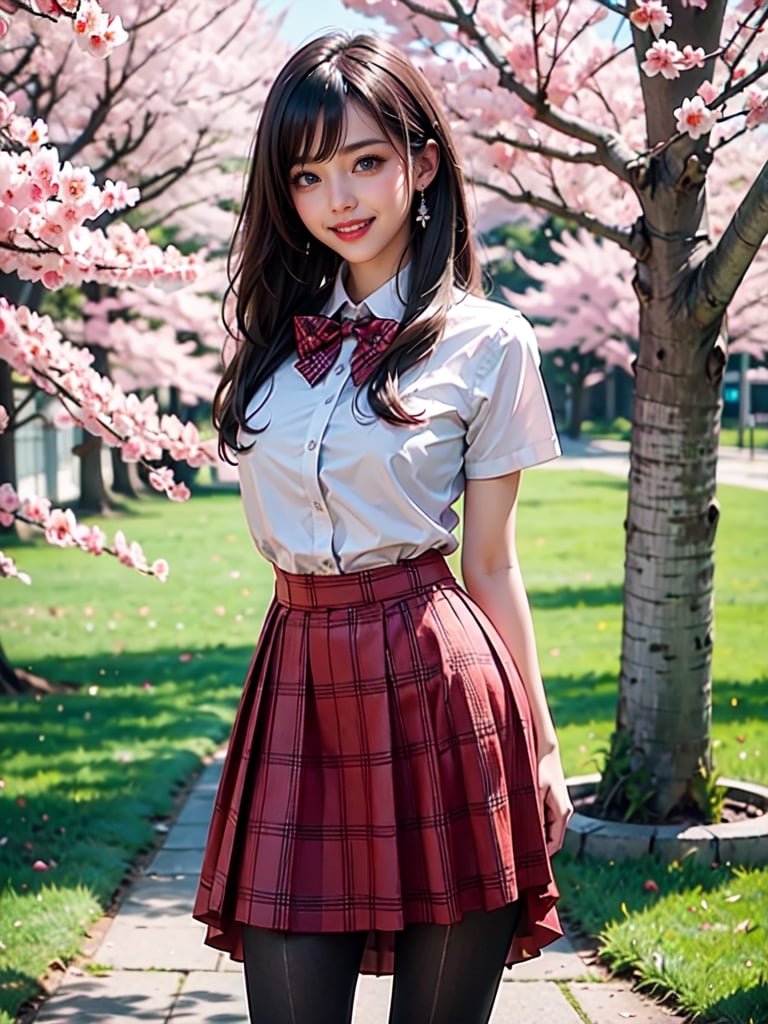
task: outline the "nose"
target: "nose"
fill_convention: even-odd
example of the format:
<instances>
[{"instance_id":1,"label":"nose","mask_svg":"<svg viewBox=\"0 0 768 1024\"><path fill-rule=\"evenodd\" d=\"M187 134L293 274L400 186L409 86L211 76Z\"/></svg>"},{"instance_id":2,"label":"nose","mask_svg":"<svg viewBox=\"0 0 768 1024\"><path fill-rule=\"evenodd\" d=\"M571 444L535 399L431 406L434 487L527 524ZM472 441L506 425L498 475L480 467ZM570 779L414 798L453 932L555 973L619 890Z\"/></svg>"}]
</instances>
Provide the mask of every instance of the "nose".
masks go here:
<instances>
[{"instance_id":1,"label":"nose","mask_svg":"<svg viewBox=\"0 0 768 1024\"><path fill-rule=\"evenodd\" d=\"M350 210L357 205L352 189L346 175L333 178L330 183L330 190L329 201L332 212L337 213Z\"/></svg>"}]
</instances>

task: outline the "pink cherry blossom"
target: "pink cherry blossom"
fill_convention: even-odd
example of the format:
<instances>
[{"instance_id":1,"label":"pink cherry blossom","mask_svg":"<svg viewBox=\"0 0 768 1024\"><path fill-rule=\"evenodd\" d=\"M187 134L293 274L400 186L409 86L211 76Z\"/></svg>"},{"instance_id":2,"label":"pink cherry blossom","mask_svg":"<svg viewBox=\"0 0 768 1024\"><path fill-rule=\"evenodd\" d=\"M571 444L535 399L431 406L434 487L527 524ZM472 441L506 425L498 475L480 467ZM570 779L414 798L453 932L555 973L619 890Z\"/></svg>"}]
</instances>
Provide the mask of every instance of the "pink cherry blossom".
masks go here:
<instances>
[{"instance_id":1,"label":"pink cherry blossom","mask_svg":"<svg viewBox=\"0 0 768 1024\"><path fill-rule=\"evenodd\" d=\"M45 528L45 536L48 543L57 546L64 547L75 546L77 542L77 523L74 515L70 509L57 509L52 510L48 518Z\"/></svg>"},{"instance_id":2,"label":"pink cherry blossom","mask_svg":"<svg viewBox=\"0 0 768 1024\"><path fill-rule=\"evenodd\" d=\"M3 483L0 487L0 525L7 527L11 526L14 520L14 513L20 508L20 502L13 486L9 483Z\"/></svg>"},{"instance_id":3,"label":"pink cherry blossom","mask_svg":"<svg viewBox=\"0 0 768 1024\"><path fill-rule=\"evenodd\" d=\"M169 566L167 561L163 559L156 559L152 564L151 569L151 573L155 575L161 582L165 582L167 580L169 573Z\"/></svg>"},{"instance_id":4,"label":"pink cherry blossom","mask_svg":"<svg viewBox=\"0 0 768 1024\"><path fill-rule=\"evenodd\" d=\"M744 107L747 112L746 122L746 126L751 129L759 125L768 123L768 90L753 87L747 93Z\"/></svg>"},{"instance_id":5,"label":"pink cherry blossom","mask_svg":"<svg viewBox=\"0 0 768 1024\"><path fill-rule=\"evenodd\" d=\"M76 534L77 544L84 550L95 555L101 555L104 549L106 538L105 534L98 525L89 526L85 525L80 525L77 529Z\"/></svg>"},{"instance_id":6,"label":"pink cherry blossom","mask_svg":"<svg viewBox=\"0 0 768 1024\"><path fill-rule=\"evenodd\" d=\"M31 580L28 574L19 571L15 563L13 558L0 551L0 578L16 578L21 582L29 585Z\"/></svg>"},{"instance_id":7,"label":"pink cherry blossom","mask_svg":"<svg viewBox=\"0 0 768 1024\"><path fill-rule=\"evenodd\" d=\"M671 40L656 40L646 52L645 59L640 66L644 73L649 77L653 77L660 73L667 79L673 79L679 77L680 71L680 65L683 59L683 55L675 42Z\"/></svg>"},{"instance_id":8,"label":"pink cherry blossom","mask_svg":"<svg viewBox=\"0 0 768 1024\"><path fill-rule=\"evenodd\" d=\"M25 519L35 524L46 527L51 513L51 503L49 499L41 497L34 496L25 499L22 504L21 509L21 513Z\"/></svg>"},{"instance_id":9,"label":"pink cherry blossom","mask_svg":"<svg viewBox=\"0 0 768 1024\"><path fill-rule=\"evenodd\" d=\"M707 105L710 105L715 98L719 95L719 91L710 81L705 81L697 88L697 95L701 96L701 97Z\"/></svg>"},{"instance_id":10,"label":"pink cherry blossom","mask_svg":"<svg viewBox=\"0 0 768 1024\"><path fill-rule=\"evenodd\" d=\"M10 419L8 413L6 409L3 405L0 405L0 434L4 433L8 426Z\"/></svg>"},{"instance_id":11,"label":"pink cherry blossom","mask_svg":"<svg viewBox=\"0 0 768 1024\"><path fill-rule=\"evenodd\" d=\"M689 70L693 68L704 68L705 62L707 55L703 47L694 47L688 44L683 47L682 53L681 70Z\"/></svg>"},{"instance_id":12,"label":"pink cherry blossom","mask_svg":"<svg viewBox=\"0 0 768 1024\"><path fill-rule=\"evenodd\" d=\"M182 481L172 486L167 492L169 498L174 501L181 502L185 502L190 498L191 494L190 490Z\"/></svg>"},{"instance_id":13,"label":"pink cherry blossom","mask_svg":"<svg viewBox=\"0 0 768 1024\"><path fill-rule=\"evenodd\" d=\"M645 32L649 27L655 37L660 36L672 23L672 17L669 10L661 0L636 0L636 9L631 12L629 16L631 22L639 29Z\"/></svg>"},{"instance_id":14,"label":"pink cherry blossom","mask_svg":"<svg viewBox=\"0 0 768 1024\"><path fill-rule=\"evenodd\" d=\"M710 132L718 120L719 114L715 111L709 110L701 96L697 95L691 98L687 98L683 100L681 107L675 109L676 127L679 132L687 134L693 139L697 139Z\"/></svg>"},{"instance_id":15,"label":"pink cherry blossom","mask_svg":"<svg viewBox=\"0 0 768 1024\"><path fill-rule=\"evenodd\" d=\"M149 473L149 481L152 487L157 490L163 492L167 491L173 484L173 473L171 469L166 467L154 469Z\"/></svg>"}]
</instances>

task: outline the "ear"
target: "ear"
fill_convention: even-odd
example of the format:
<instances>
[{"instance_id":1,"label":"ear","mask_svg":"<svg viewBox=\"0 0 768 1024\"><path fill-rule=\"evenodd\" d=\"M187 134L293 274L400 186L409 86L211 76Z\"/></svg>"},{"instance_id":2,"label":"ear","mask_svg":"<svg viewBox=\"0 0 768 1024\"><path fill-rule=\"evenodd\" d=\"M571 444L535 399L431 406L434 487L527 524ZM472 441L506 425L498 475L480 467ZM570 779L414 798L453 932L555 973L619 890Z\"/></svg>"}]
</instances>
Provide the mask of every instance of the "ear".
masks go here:
<instances>
[{"instance_id":1,"label":"ear","mask_svg":"<svg viewBox=\"0 0 768 1024\"><path fill-rule=\"evenodd\" d=\"M433 180L438 170L440 159L440 150L435 140L429 139L424 148L416 157L414 169L414 187L419 191L426 188Z\"/></svg>"}]
</instances>

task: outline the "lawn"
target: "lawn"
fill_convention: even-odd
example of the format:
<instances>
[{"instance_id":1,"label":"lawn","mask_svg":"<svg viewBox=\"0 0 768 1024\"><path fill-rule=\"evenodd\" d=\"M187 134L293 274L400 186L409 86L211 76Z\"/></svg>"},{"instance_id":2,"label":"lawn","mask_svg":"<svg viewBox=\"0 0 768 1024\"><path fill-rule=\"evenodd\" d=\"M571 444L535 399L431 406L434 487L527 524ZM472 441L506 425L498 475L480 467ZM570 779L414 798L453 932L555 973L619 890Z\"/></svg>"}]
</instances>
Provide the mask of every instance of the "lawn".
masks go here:
<instances>
[{"instance_id":1,"label":"lawn","mask_svg":"<svg viewBox=\"0 0 768 1024\"><path fill-rule=\"evenodd\" d=\"M89 923L108 905L130 866L150 848L200 759L226 738L241 683L271 589L271 574L252 551L237 496L204 493L182 507L151 498L134 504L113 525L142 543L149 560L163 556L172 563L168 583L142 577L111 560L39 545L13 547L17 563L34 577L30 588L9 580L0 589L0 633L11 661L57 681L78 683L78 690L0 704L0 1024L8 1024L20 1003L34 993L48 963L74 954ZM521 554L536 622L542 664L569 775L593 770L610 735L615 706L621 614L621 574L625 488L623 482L595 473L549 470L526 475L520 516ZM765 932L753 922L768 920L768 870L737 874L726 866L697 873L685 865L663 869L653 861L605 866L562 860L557 865L566 911L595 935L603 933L607 957L649 983L670 988L705 1021L748 1022L741 1013L765 992ZM739 488L720 488L722 518L718 536L717 635L715 654L715 752L720 773L768 782L767 665L760 641L768 615L767 538L755 526L763 518L765 495ZM656 879L658 892L645 889L647 878Z\"/></svg>"}]
</instances>

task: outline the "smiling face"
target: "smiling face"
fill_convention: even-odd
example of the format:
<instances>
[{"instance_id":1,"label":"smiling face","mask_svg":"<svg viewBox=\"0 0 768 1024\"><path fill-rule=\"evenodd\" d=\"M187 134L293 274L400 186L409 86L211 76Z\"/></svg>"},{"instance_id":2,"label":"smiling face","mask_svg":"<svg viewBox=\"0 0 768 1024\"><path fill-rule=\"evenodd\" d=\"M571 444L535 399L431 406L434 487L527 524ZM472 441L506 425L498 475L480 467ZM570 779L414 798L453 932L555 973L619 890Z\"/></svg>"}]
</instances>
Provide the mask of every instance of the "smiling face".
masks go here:
<instances>
[{"instance_id":1,"label":"smiling face","mask_svg":"<svg viewBox=\"0 0 768 1024\"><path fill-rule=\"evenodd\" d=\"M297 214L310 234L347 261L350 271L345 285L351 298L358 303L390 279L409 258L409 241L413 227L414 198L418 190L429 185L437 169L438 153L435 142L428 142L410 167L404 153L365 110L352 101L345 109L345 128L338 149L326 160L305 162L290 169L291 192Z\"/></svg>"}]
</instances>

